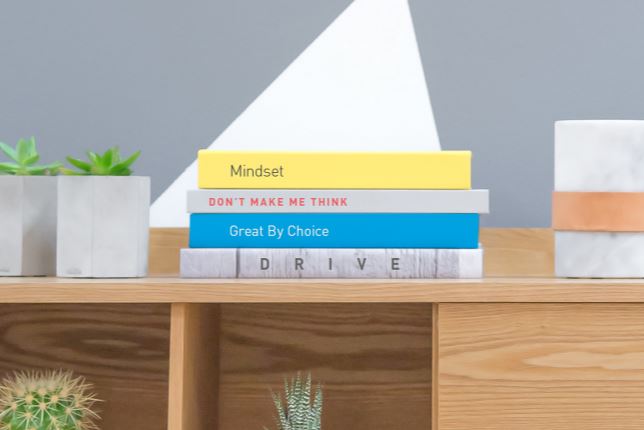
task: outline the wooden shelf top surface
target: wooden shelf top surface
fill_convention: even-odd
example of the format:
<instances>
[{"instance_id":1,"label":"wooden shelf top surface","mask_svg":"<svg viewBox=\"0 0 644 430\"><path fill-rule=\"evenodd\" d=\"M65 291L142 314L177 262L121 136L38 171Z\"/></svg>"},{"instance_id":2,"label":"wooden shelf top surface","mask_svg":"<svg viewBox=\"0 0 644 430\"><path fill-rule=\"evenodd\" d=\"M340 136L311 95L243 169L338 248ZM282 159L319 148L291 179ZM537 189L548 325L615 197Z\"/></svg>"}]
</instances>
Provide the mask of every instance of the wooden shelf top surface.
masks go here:
<instances>
[{"instance_id":1,"label":"wooden shelf top surface","mask_svg":"<svg viewBox=\"0 0 644 430\"><path fill-rule=\"evenodd\" d=\"M0 303L254 303L312 303L423 302L432 303L465 302L644 302L644 280L632 279L605 280L591 279L521 278L488 278L480 280L201 280L166 277L138 279L74 279L52 278L0 278Z\"/></svg>"}]
</instances>

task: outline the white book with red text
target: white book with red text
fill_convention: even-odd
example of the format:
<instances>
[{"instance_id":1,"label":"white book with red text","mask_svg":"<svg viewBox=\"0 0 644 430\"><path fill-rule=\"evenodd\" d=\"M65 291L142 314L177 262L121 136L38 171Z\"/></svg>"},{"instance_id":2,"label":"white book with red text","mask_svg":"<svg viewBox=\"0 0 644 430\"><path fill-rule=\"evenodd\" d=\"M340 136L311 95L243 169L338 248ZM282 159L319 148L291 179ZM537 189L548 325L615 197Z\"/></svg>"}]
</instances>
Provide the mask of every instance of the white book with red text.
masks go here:
<instances>
[{"instance_id":1,"label":"white book with red text","mask_svg":"<svg viewBox=\"0 0 644 430\"><path fill-rule=\"evenodd\" d=\"M363 213L474 213L485 214L489 212L489 190L391 190L380 189L358 190L312 189L204 189L188 191L187 210L191 213L295 212L321 213L334 212Z\"/></svg>"}]
</instances>

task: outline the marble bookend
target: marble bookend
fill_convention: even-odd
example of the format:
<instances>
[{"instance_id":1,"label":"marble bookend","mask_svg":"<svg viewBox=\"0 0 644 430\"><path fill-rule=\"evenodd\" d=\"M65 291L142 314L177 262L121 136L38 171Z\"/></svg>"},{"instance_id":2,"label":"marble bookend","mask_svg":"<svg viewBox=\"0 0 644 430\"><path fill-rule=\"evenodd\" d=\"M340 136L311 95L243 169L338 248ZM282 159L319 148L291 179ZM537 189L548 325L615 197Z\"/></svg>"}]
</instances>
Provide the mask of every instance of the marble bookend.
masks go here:
<instances>
[{"instance_id":1,"label":"marble bookend","mask_svg":"<svg viewBox=\"0 0 644 430\"><path fill-rule=\"evenodd\" d=\"M644 192L644 121L594 120L590 121L560 121L555 124L555 192ZM555 231L555 274L560 277L594 277L603 278L626 277L644 277L644 232L576 231Z\"/></svg>"},{"instance_id":2,"label":"marble bookend","mask_svg":"<svg viewBox=\"0 0 644 430\"><path fill-rule=\"evenodd\" d=\"M192 248L181 250L181 276L185 278L306 278L391 279L478 278L483 277L483 249L348 249L340 248L328 249L320 248L316 249L246 248L241 249L221 248L203 249Z\"/></svg>"}]
</instances>

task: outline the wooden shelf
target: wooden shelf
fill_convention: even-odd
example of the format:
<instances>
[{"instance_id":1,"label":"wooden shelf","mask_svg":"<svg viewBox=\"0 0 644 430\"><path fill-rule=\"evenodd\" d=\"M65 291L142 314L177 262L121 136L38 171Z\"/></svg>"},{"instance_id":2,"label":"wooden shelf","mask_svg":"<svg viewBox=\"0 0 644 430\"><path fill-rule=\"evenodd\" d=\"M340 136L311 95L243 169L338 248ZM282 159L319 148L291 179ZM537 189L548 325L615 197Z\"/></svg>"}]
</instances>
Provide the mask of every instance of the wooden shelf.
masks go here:
<instances>
[{"instance_id":1,"label":"wooden shelf","mask_svg":"<svg viewBox=\"0 0 644 430\"><path fill-rule=\"evenodd\" d=\"M233 430L261 428L273 420L270 389L280 390L283 377L308 369L325 385L325 427L382 430L468 430L484 423L487 430L556 429L614 430L644 426L644 280L553 279L553 234L547 229L483 229L486 280L190 280L177 278L179 249L187 244L186 229L151 230L150 271L154 277L143 279L0 278L0 374L28 368L67 368L87 376L102 400L103 429Z\"/></svg>"},{"instance_id":2,"label":"wooden shelf","mask_svg":"<svg viewBox=\"0 0 644 430\"><path fill-rule=\"evenodd\" d=\"M508 277L477 280L309 280L194 280L175 278L114 279L8 278L0 279L0 303L376 303L527 302L539 303L556 302L644 303L644 280L597 280L591 279L521 278Z\"/></svg>"}]
</instances>

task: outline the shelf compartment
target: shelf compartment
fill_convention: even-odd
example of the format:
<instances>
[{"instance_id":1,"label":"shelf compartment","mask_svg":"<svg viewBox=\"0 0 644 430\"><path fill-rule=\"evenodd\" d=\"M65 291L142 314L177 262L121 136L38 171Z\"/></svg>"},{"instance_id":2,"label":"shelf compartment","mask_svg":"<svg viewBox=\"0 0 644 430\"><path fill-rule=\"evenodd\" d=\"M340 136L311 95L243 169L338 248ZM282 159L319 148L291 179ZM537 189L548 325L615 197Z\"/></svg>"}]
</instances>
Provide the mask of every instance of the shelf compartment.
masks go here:
<instances>
[{"instance_id":1,"label":"shelf compartment","mask_svg":"<svg viewBox=\"0 0 644 430\"><path fill-rule=\"evenodd\" d=\"M5 305L0 306L0 375L5 376L16 370L55 369L69 369L82 376L95 385L96 396L103 401L97 405L102 419L99 424L102 429L118 429L157 430L166 428L168 377L169 305L49 304Z\"/></svg>"},{"instance_id":2,"label":"shelf compartment","mask_svg":"<svg viewBox=\"0 0 644 430\"><path fill-rule=\"evenodd\" d=\"M282 390L284 378L299 372L312 372L314 379L323 382L325 395L324 424L325 428L349 428L357 430L387 430L401 428L408 430L425 430L431 427L432 304L175 304L172 309L171 386L170 430L227 430L272 428L274 416L270 390Z\"/></svg>"}]
</instances>

